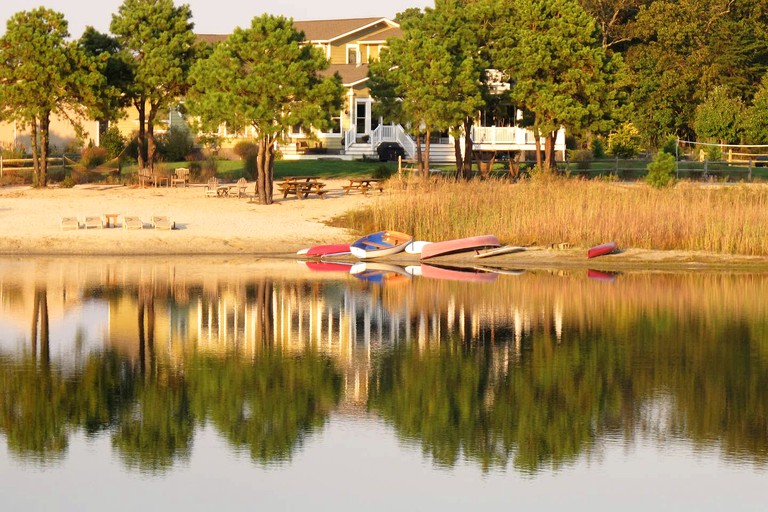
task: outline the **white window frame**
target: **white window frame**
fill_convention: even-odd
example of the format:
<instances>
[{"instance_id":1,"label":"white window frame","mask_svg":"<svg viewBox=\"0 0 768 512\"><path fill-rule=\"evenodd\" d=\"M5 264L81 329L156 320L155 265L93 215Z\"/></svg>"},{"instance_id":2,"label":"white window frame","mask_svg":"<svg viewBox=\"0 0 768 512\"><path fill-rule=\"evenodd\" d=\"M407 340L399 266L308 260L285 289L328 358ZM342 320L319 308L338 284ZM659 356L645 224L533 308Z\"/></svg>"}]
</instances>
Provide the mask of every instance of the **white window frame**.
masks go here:
<instances>
[{"instance_id":1,"label":"white window frame","mask_svg":"<svg viewBox=\"0 0 768 512\"><path fill-rule=\"evenodd\" d=\"M346 44L346 64L362 64L362 57L359 44L356 43ZM356 62L350 62L349 55L350 57L350 50L354 50L356 57Z\"/></svg>"}]
</instances>

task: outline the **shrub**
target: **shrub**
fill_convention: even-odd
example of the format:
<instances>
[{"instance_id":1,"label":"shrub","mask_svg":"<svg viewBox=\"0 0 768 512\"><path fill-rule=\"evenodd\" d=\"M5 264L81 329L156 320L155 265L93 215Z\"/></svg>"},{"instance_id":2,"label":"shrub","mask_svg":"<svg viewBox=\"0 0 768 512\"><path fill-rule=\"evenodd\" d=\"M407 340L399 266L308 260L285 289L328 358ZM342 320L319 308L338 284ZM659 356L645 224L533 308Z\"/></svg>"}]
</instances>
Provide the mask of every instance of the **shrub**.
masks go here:
<instances>
[{"instance_id":1,"label":"shrub","mask_svg":"<svg viewBox=\"0 0 768 512\"><path fill-rule=\"evenodd\" d=\"M569 157L570 161L576 164L576 168L585 170L590 168L590 164L593 158L592 151L585 149L581 149L577 150L569 150Z\"/></svg>"},{"instance_id":2,"label":"shrub","mask_svg":"<svg viewBox=\"0 0 768 512\"><path fill-rule=\"evenodd\" d=\"M114 158L121 154L127 145L127 141L122 135L116 126L112 126L106 130L100 139L100 144L108 153L109 157Z\"/></svg>"},{"instance_id":3,"label":"shrub","mask_svg":"<svg viewBox=\"0 0 768 512\"><path fill-rule=\"evenodd\" d=\"M372 178L377 179L387 179L395 173L395 169L383 164L375 168L372 172Z\"/></svg>"},{"instance_id":4,"label":"shrub","mask_svg":"<svg viewBox=\"0 0 768 512\"><path fill-rule=\"evenodd\" d=\"M1 149L0 154L3 158L10 159L19 159L24 158L25 152L24 147L20 145L14 146L9 144Z\"/></svg>"},{"instance_id":5,"label":"shrub","mask_svg":"<svg viewBox=\"0 0 768 512\"><path fill-rule=\"evenodd\" d=\"M642 149L641 144L641 136L639 131L630 121L621 126L614 132L609 135L608 141L609 153L620 158L633 158Z\"/></svg>"},{"instance_id":6,"label":"shrub","mask_svg":"<svg viewBox=\"0 0 768 512\"><path fill-rule=\"evenodd\" d=\"M654 188L661 188L666 187L674 183L675 164L675 160L674 156L661 150L657 155L653 161L647 166L648 172L646 178L646 182Z\"/></svg>"},{"instance_id":7,"label":"shrub","mask_svg":"<svg viewBox=\"0 0 768 512\"><path fill-rule=\"evenodd\" d=\"M102 147L87 147L82 150L81 157L79 162L85 169L92 169L106 163L108 156L108 151Z\"/></svg>"},{"instance_id":8,"label":"shrub","mask_svg":"<svg viewBox=\"0 0 768 512\"><path fill-rule=\"evenodd\" d=\"M193 148L193 140L188 129L183 126L172 126L170 130L158 137L157 142L158 151L164 161L175 162L184 160L187 154L191 152Z\"/></svg>"},{"instance_id":9,"label":"shrub","mask_svg":"<svg viewBox=\"0 0 768 512\"><path fill-rule=\"evenodd\" d=\"M603 141L599 138L594 138L591 143L591 148L594 159L601 159L606 157L606 153Z\"/></svg>"},{"instance_id":10,"label":"shrub","mask_svg":"<svg viewBox=\"0 0 768 512\"><path fill-rule=\"evenodd\" d=\"M668 135L665 140L660 149L660 151L667 153L671 155L676 156L677 151L677 137L674 135Z\"/></svg>"},{"instance_id":11,"label":"shrub","mask_svg":"<svg viewBox=\"0 0 768 512\"><path fill-rule=\"evenodd\" d=\"M714 146L706 146L703 151L704 153L704 158L708 161L718 161L722 160L722 151L720 146L712 145Z\"/></svg>"},{"instance_id":12,"label":"shrub","mask_svg":"<svg viewBox=\"0 0 768 512\"><path fill-rule=\"evenodd\" d=\"M244 161L244 168L248 177L252 178L256 175L256 171L258 151L258 145L252 142L240 141L233 147L233 152Z\"/></svg>"}]
</instances>

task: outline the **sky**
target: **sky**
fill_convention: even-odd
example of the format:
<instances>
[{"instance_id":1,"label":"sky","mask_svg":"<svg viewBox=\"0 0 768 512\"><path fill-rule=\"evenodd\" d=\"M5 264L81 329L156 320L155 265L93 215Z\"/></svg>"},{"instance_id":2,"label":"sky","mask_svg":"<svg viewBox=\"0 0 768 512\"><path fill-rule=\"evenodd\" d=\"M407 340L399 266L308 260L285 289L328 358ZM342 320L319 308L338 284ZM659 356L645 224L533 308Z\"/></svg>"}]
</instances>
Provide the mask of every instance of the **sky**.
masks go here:
<instances>
[{"instance_id":1,"label":"sky","mask_svg":"<svg viewBox=\"0 0 768 512\"><path fill-rule=\"evenodd\" d=\"M286 16L299 20L315 20L341 18L382 17L393 18L395 14L411 7L433 6L433 0L390 0L383 4L376 2L355 2L344 0L254 0L247 2L240 0L187 0L186 2L176 1L177 6L185 2L191 7L196 33L228 34L237 26L247 26L253 17L266 13ZM8 19L17 12L31 10L41 6L63 13L69 24L69 32L73 38L79 38L86 26L92 26L101 32L108 32L112 14L116 13L123 0L53 0L0 0L0 34L4 34Z\"/></svg>"}]
</instances>

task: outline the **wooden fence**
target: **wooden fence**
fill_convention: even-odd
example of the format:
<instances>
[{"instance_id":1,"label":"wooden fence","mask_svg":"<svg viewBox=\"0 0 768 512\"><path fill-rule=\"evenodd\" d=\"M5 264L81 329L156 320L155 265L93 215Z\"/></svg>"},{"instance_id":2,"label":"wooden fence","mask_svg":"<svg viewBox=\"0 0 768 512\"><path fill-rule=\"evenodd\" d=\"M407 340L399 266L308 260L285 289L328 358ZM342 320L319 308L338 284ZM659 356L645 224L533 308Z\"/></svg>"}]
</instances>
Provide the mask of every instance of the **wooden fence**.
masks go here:
<instances>
[{"instance_id":1,"label":"wooden fence","mask_svg":"<svg viewBox=\"0 0 768 512\"><path fill-rule=\"evenodd\" d=\"M12 159L7 159L0 156L0 179L4 177L6 173L12 174L21 171L33 171L34 161L32 158ZM49 166L66 166L65 161L63 157L50 157L46 159Z\"/></svg>"}]
</instances>

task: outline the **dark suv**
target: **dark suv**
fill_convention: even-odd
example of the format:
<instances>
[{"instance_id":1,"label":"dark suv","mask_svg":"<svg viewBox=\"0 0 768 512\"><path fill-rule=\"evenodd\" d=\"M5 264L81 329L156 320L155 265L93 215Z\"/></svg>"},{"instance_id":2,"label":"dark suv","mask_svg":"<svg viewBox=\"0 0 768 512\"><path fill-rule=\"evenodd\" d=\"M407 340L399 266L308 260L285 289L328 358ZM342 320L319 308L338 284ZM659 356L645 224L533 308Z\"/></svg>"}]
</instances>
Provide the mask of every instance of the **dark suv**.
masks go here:
<instances>
[{"instance_id":1,"label":"dark suv","mask_svg":"<svg viewBox=\"0 0 768 512\"><path fill-rule=\"evenodd\" d=\"M384 162L387 161L395 161L400 157L405 157L405 152L403 148L398 143L394 142L382 142L377 148L377 153L380 161Z\"/></svg>"}]
</instances>

